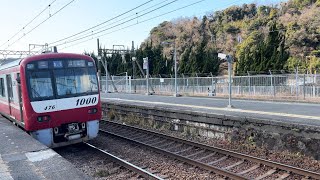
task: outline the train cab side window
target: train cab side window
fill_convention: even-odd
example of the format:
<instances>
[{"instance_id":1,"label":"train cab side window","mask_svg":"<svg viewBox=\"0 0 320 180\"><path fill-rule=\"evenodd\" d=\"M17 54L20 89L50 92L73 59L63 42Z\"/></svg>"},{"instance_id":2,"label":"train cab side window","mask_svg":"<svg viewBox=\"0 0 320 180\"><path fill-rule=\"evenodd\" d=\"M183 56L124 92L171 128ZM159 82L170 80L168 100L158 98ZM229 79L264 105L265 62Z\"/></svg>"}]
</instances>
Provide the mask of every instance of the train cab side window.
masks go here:
<instances>
[{"instance_id":1,"label":"train cab side window","mask_svg":"<svg viewBox=\"0 0 320 180\"><path fill-rule=\"evenodd\" d=\"M0 78L0 96L5 97L5 91L4 78Z\"/></svg>"}]
</instances>

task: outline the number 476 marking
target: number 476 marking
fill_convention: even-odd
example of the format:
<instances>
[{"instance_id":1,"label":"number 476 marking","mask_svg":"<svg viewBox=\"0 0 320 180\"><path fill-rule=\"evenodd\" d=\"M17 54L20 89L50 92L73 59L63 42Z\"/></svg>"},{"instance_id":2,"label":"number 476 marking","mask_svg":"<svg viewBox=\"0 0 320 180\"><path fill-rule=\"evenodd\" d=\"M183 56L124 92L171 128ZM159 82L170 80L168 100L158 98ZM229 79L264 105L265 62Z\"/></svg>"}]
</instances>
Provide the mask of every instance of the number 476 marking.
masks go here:
<instances>
[{"instance_id":1,"label":"number 476 marking","mask_svg":"<svg viewBox=\"0 0 320 180\"><path fill-rule=\"evenodd\" d=\"M46 106L44 110L51 110L55 109L55 105L49 105L51 106Z\"/></svg>"}]
</instances>

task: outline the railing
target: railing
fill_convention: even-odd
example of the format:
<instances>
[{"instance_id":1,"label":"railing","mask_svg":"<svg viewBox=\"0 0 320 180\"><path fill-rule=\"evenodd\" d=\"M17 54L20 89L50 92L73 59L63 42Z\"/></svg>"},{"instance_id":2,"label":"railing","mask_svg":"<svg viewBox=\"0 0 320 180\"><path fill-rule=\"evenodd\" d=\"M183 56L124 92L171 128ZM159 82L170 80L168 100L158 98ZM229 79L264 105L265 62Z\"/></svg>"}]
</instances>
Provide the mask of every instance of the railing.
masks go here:
<instances>
[{"instance_id":1,"label":"railing","mask_svg":"<svg viewBox=\"0 0 320 180\"><path fill-rule=\"evenodd\" d=\"M311 100L320 100L320 76L313 74L286 74L282 75L265 75L243 76L235 76L232 80L232 92L233 96L238 97L252 98L257 99L261 98L286 99ZM228 95L228 78L223 76L224 77L187 77L185 78L181 77L177 78L177 86L179 94L189 96L218 96L222 97ZM128 75L127 78L123 77L118 77L112 76L114 84L119 92L144 94L147 92L146 87L146 79L132 79ZM150 87L149 92L156 94L171 95L174 93L174 78L149 78ZM111 79L108 82L108 89L110 92L114 92L114 90ZM102 90L105 90L105 78L101 80Z\"/></svg>"}]
</instances>

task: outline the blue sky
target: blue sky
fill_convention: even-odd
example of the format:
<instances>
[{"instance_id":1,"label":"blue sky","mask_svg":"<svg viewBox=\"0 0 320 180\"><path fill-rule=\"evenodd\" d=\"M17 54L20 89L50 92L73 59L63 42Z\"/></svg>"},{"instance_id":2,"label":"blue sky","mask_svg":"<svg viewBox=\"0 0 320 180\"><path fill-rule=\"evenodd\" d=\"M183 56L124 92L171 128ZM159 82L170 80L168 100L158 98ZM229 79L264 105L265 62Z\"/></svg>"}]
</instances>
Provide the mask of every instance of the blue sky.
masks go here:
<instances>
[{"instance_id":1,"label":"blue sky","mask_svg":"<svg viewBox=\"0 0 320 180\"><path fill-rule=\"evenodd\" d=\"M116 1L104 0L75 0L68 6L55 15L53 14L72 0L57 0L36 19L23 30L22 28L54 0L0 0L0 20L1 24L0 29L0 46L0 50L4 49L17 50L29 50L29 44L40 44L51 43L74 34L103 22L148 1L149 0ZM102 46L110 49L114 45L123 45L131 47L131 41L135 41L136 46L146 39L151 29L164 21L168 21L182 17L202 16L207 12L211 12L224 9L232 5L240 5L244 3L271 4L281 2L279 0L205 0L200 3L164 16L159 17L141 24L141 22L147 19L190 4L200 0L178 0L170 5L127 23L122 26L115 27L102 33L108 35L91 35L97 31L89 32L89 37L76 42L64 44L65 40L59 43L58 50L65 52L83 53L84 51L91 52L97 50L97 45L96 38L99 37ZM127 20L138 16L136 13L159 3L163 5L173 0L154 0L144 6L121 17L105 24L110 26L112 22L114 26L119 23L121 18L129 17ZM33 28L50 16L50 14L53 16L48 20L30 33L24 36L22 35L29 32ZM136 24L126 29L120 30L119 29L132 24ZM22 31L12 39L10 38L22 29ZM142 14L149 11L147 10L138 14ZM20 37L21 39L12 45ZM9 43L5 42L10 39ZM12 46L8 47L8 43ZM83 42L85 40L89 41Z\"/></svg>"}]
</instances>

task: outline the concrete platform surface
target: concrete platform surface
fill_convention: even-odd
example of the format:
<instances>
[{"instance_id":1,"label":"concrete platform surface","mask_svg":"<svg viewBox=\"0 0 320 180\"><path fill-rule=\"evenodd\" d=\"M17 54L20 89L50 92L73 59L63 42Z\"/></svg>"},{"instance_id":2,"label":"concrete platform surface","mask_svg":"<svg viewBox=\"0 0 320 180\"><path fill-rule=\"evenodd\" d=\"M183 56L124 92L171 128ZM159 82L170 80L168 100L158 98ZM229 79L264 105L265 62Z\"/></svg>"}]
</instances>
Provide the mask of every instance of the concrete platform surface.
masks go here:
<instances>
[{"instance_id":1,"label":"concrete platform surface","mask_svg":"<svg viewBox=\"0 0 320 180\"><path fill-rule=\"evenodd\" d=\"M46 180L50 179L55 180L70 180L68 179L77 180L83 180L90 179L88 176L76 169L73 165L51 149L42 144L30 136L22 130L15 126L9 121L0 116L0 180Z\"/></svg>"}]
</instances>

